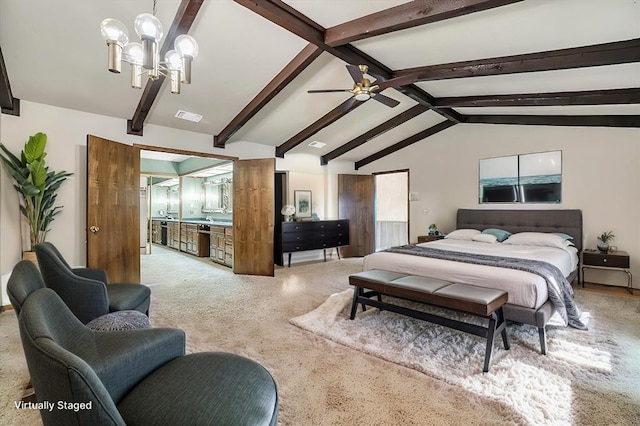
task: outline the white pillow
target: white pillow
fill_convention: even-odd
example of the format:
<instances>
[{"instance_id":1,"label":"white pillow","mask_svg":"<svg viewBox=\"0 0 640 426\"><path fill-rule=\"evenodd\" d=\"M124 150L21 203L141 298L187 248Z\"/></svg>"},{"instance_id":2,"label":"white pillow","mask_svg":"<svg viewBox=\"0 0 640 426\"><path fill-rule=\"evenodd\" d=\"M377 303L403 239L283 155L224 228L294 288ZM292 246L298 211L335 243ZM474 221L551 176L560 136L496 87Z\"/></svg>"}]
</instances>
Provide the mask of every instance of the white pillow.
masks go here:
<instances>
[{"instance_id":1,"label":"white pillow","mask_svg":"<svg viewBox=\"0 0 640 426\"><path fill-rule=\"evenodd\" d=\"M495 243L497 242L497 238L495 235L482 233L481 234L475 235L472 238L473 241L488 243Z\"/></svg>"},{"instance_id":2,"label":"white pillow","mask_svg":"<svg viewBox=\"0 0 640 426\"><path fill-rule=\"evenodd\" d=\"M540 246L563 248L567 247L565 239L557 235L551 233L531 232L520 232L512 235L501 244Z\"/></svg>"},{"instance_id":3,"label":"white pillow","mask_svg":"<svg viewBox=\"0 0 640 426\"><path fill-rule=\"evenodd\" d=\"M472 229L459 229L450 233L445 236L446 239L465 240L471 241L475 235L481 234L480 230Z\"/></svg>"}]
</instances>

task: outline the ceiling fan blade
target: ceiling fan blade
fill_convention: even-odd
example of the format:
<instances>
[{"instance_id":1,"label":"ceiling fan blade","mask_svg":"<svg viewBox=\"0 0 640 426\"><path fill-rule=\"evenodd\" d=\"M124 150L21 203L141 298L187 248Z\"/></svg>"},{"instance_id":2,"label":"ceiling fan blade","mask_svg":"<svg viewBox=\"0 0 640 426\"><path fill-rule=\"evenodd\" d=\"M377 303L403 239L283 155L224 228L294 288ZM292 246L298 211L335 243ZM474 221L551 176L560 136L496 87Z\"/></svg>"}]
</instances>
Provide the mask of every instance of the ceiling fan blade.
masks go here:
<instances>
[{"instance_id":1,"label":"ceiling fan blade","mask_svg":"<svg viewBox=\"0 0 640 426\"><path fill-rule=\"evenodd\" d=\"M397 87L412 84L417 82L417 77L410 75L406 76L398 77L389 79L385 81L376 81L375 84L379 86L378 92L388 88L393 87Z\"/></svg>"},{"instance_id":2,"label":"ceiling fan blade","mask_svg":"<svg viewBox=\"0 0 640 426\"><path fill-rule=\"evenodd\" d=\"M354 81L354 82L359 83L361 83L364 77L363 73L362 72L359 67L360 66L348 64L347 63L346 67Z\"/></svg>"},{"instance_id":3,"label":"ceiling fan blade","mask_svg":"<svg viewBox=\"0 0 640 426\"><path fill-rule=\"evenodd\" d=\"M351 89L326 89L324 90L308 90L308 93L323 93L342 92L351 92Z\"/></svg>"},{"instance_id":4,"label":"ceiling fan blade","mask_svg":"<svg viewBox=\"0 0 640 426\"><path fill-rule=\"evenodd\" d=\"M400 102L396 100L381 94L376 94L372 96L372 100L373 99L386 105L392 108L400 104Z\"/></svg>"}]
</instances>

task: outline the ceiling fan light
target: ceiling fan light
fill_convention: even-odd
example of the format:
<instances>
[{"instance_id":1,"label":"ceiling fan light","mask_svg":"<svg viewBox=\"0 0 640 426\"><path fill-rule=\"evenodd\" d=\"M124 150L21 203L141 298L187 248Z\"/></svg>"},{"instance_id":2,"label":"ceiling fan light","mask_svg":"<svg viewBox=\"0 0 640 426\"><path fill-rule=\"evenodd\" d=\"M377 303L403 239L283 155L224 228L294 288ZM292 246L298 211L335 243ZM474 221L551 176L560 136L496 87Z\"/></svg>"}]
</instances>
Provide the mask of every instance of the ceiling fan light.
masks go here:
<instances>
[{"instance_id":1,"label":"ceiling fan light","mask_svg":"<svg viewBox=\"0 0 640 426\"><path fill-rule=\"evenodd\" d=\"M163 30L162 25L158 19L153 15L149 13L141 13L135 18L134 25L135 30L139 37L143 39L148 38L155 42L157 42L162 38L163 34Z\"/></svg>"},{"instance_id":2,"label":"ceiling fan light","mask_svg":"<svg viewBox=\"0 0 640 426\"><path fill-rule=\"evenodd\" d=\"M355 99L359 101L365 101L369 99L370 98L370 94L366 92L360 92L355 94Z\"/></svg>"}]
</instances>

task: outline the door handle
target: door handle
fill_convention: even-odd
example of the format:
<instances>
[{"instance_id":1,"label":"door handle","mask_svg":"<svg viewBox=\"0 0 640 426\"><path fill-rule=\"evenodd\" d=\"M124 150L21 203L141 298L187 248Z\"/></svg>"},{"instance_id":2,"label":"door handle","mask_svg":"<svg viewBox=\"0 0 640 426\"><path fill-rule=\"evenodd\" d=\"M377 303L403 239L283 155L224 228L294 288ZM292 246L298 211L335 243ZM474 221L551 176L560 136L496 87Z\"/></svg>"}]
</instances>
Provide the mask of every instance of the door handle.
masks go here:
<instances>
[{"instance_id":1,"label":"door handle","mask_svg":"<svg viewBox=\"0 0 640 426\"><path fill-rule=\"evenodd\" d=\"M94 225L89 228L90 232L94 233L95 234L99 232L99 227Z\"/></svg>"}]
</instances>

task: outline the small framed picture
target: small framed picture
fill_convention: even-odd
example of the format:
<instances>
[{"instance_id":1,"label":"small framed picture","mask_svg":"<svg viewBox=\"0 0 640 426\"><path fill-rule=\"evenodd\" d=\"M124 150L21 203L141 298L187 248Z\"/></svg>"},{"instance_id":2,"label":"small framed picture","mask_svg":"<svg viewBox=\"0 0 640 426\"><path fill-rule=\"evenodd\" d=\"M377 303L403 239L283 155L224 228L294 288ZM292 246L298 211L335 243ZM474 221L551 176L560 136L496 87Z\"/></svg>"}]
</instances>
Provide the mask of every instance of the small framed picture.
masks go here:
<instances>
[{"instance_id":1,"label":"small framed picture","mask_svg":"<svg viewBox=\"0 0 640 426\"><path fill-rule=\"evenodd\" d=\"M312 216L312 194L310 190L294 190L294 203L296 210L295 214L297 218L304 218Z\"/></svg>"}]
</instances>

